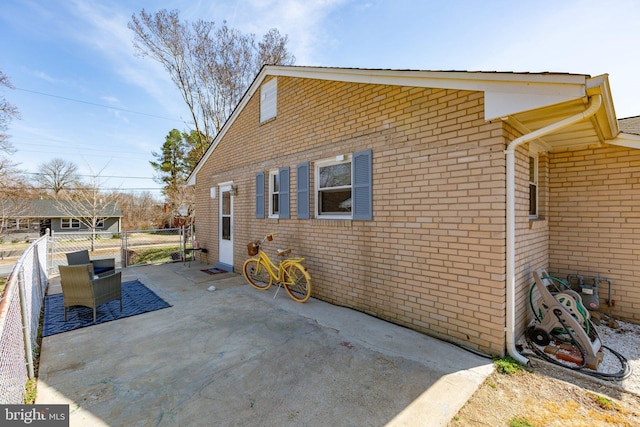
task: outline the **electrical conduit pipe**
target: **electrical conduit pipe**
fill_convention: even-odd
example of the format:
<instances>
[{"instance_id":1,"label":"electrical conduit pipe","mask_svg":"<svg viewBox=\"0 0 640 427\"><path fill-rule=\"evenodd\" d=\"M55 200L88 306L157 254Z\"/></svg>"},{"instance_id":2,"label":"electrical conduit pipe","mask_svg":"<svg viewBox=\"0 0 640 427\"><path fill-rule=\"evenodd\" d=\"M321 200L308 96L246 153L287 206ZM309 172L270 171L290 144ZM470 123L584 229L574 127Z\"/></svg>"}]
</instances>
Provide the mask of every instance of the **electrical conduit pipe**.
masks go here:
<instances>
[{"instance_id":1,"label":"electrical conduit pipe","mask_svg":"<svg viewBox=\"0 0 640 427\"><path fill-rule=\"evenodd\" d=\"M506 327L506 337L508 354L520 363L526 365L530 361L518 352L515 346L515 152L516 148L523 144L579 122L592 116L598 111L602 103L602 95L593 95L590 100L590 104L584 111L580 113L516 138L510 143L505 151L506 157L506 226L507 230L506 239L507 282L506 297L507 312Z\"/></svg>"}]
</instances>

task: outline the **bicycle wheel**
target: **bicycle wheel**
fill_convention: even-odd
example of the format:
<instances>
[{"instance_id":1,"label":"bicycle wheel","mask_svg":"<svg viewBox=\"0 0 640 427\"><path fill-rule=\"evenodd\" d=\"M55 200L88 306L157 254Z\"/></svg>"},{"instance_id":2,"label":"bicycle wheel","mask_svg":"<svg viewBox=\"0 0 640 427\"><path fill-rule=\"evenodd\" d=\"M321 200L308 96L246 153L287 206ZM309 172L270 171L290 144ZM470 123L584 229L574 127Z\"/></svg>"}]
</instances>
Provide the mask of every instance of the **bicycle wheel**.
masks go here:
<instances>
[{"instance_id":1,"label":"bicycle wheel","mask_svg":"<svg viewBox=\"0 0 640 427\"><path fill-rule=\"evenodd\" d=\"M243 272L246 279L251 285L257 289L264 290L268 289L272 283L272 278L267 269L260 261L259 259L251 258L244 262Z\"/></svg>"},{"instance_id":2,"label":"bicycle wheel","mask_svg":"<svg viewBox=\"0 0 640 427\"><path fill-rule=\"evenodd\" d=\"M311 281L309 275L301 264L293 263L284 267L285 280L283 282L285 290L294 301L304 303L311 297Z\"/></svg>"}]
</instances>

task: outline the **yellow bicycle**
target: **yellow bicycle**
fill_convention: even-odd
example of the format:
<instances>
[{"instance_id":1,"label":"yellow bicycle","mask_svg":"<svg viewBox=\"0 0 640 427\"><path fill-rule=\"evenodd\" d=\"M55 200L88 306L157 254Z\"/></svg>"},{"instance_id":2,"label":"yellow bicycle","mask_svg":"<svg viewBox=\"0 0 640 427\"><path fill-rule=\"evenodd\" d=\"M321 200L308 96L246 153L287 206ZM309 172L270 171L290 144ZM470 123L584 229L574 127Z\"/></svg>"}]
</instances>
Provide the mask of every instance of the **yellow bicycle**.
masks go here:
<instances>
[{"instance_id":1,"label":"yellow bicycle","mask_svg":"<svg viewBox=\"0 0 640 427\"><path fill-rule=\"evenodd\" d=\"M258 257L246 259L243 268L243 272L246 279L254 288L261 290L267 290L274 282L279 286L283 286L288 294L294 301L304 303L311 297L311 277L307 270L302 264L303 258L285 258L280 260L277 266L261 248L265 241L272 241L274 234L270 233L265 236L261 241L256 241L252 242L247 245L249 255ZM284 257L291 253L291 249L277 251L278 257Z\"/></svg>"}]
</instances>

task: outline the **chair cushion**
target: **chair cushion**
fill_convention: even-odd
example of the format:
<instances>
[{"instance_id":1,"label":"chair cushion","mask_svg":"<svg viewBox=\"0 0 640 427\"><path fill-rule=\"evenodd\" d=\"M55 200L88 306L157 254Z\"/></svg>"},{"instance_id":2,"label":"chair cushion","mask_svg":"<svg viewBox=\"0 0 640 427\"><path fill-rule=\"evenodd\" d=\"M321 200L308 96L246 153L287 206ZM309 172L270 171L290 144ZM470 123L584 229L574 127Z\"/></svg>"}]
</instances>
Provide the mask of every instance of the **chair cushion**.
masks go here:
<instances>
[{"instance_id":1,"label":"chair cushion","mask_svg":"<svg viewBox=\"0 0 640 427\"><path fill-rule=\"evenodd\" d=\"M97 275L110 271L115 271L115 269L111 267L95 267L94 265L94 273Z\"/></svg>"}]
</instances>

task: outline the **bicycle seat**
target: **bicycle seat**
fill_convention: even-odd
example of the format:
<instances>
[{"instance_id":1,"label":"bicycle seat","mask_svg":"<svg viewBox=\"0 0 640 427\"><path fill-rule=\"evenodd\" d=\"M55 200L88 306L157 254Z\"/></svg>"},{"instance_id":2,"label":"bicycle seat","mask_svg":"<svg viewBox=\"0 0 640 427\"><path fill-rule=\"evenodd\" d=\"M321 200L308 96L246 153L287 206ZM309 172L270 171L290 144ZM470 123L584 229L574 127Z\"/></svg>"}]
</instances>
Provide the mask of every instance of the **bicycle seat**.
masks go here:
<instances>
[{"instance_id":1,"label":"bicycle seat","mask_svg":"<svg viewBox=\"0 0 640 427\"><path fill-rule=\"evenodd\" d=\"M277 256L283 256L288 254L291 253L291 249L287 249L283 250L279 249L277 251Z\"/></svg>"}]
</instances>

